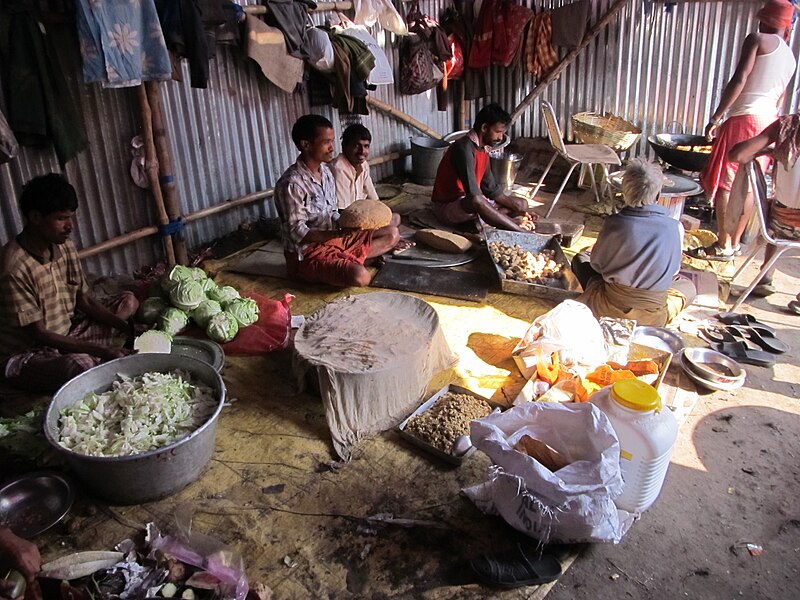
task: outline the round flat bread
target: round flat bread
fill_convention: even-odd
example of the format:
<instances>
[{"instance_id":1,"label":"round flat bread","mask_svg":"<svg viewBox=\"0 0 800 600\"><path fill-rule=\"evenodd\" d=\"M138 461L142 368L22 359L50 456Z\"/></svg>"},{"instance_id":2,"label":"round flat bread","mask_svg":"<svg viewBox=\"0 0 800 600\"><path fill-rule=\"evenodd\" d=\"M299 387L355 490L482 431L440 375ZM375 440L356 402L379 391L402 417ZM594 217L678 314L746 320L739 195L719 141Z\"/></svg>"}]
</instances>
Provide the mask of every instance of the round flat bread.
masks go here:
<instances>
[{"instance_id":1,"label":"round flat bread","mask_svg":"<svg viewBox=\"0 0 800 600\"><path fill-rule=\"evenodd\" d=\"M356 201L346 208L340 211L339 226L343 228L368 230L373 229L377 229L389 225L392 217L392 212L390 208L381 202L376 200L365 199Z\"/></svg>"}]
</instances>

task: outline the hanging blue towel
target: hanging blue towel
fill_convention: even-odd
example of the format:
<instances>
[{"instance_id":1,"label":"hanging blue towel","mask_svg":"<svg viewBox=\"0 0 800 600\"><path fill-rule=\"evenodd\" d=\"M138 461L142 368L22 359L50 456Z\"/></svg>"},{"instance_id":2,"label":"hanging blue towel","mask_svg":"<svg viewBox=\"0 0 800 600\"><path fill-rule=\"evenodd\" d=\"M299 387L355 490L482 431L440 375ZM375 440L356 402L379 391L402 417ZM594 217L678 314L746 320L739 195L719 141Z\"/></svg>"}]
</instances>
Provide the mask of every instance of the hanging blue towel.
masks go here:
<instances>
[{"instance_id":1,"label":"hanging blue towel","mask_svg":"<svg viewBox=\"0 0 800 600\"><path fill-rule=\"evenodd\" d=\"M76 4L78 31L83 62L84 79L87 83L100 82L106 87L126 87L138 85L144 80L170 80L172 70L168 52L153 0L78 0Z\"/></svg>"}]
</instances>

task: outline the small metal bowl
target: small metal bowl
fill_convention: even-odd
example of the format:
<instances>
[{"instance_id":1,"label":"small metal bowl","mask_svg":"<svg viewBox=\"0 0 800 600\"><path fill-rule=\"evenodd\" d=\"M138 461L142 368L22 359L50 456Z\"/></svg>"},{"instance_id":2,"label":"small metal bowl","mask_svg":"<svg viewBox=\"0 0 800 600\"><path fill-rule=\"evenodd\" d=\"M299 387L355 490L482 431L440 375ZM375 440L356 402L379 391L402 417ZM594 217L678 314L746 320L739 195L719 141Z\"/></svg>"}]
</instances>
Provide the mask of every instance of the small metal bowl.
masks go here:
<instances>
[{"instance_id":1,"label":"small metal bowl","mask_svg":"<svg viewBox=\"0 0 800 600\"><path fill-rule=\"evenodd\" d=\"M23 538L30 538L45 531L57 523L67 515L74 500L74 489L66 479L56 473L39 472L25 475L5 485L0 491L0 524L7 526L17 535Z\"/></svg>"},{"instance_id":2,"label":"small metal bowl","mask_svg":"<svg viewBox=\"0 0 800 600\"><path fill-rule=\"evenodd\" d=\"M705 348L686 348L683 352L683 368L703 379L724 386L732 386L739 387L744 381L746 373L739 363L724 354Z\"/></svg>"},{"instance_id":3,"label":"small metal bowl","mask_svg":"<svg viewBox=\"0 0 800 600\"><path fill-rule=\"evenodd\" d=\"M685 344L681 336L674 332L665 328L648 326L637 326L633 333L632 341L639 344L660 350L670 352L674 355L678 354L684 349Z\"/></svg>"}]
</instances>

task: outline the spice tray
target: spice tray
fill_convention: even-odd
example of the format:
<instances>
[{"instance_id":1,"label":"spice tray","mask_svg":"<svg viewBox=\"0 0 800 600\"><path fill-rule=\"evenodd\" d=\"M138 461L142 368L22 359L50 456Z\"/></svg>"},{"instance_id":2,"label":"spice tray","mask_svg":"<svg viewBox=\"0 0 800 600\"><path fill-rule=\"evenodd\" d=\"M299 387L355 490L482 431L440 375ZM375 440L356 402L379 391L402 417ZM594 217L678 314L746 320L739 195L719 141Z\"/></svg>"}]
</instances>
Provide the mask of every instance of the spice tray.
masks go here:
<instances>
[{"instance_id":1,"label":"spice tray","mask_svg":"<svg viewBox=\"0 0 800 600\"><path fill-rule=\"evenodd\" d=\"M571 269L570 263L559 243L560 237L556 235L545 235L534 233L525 233L499 230L495 228L485 228L484 233L487 246L493 242L500 242L510 245L515 245L534 254L547 250L553 250L553 260L562 266L563 278L546 278L544 284L536 284L511 280L506 278L504 269L492 259L496 269L503 291L516 294L540 297L555 301L574 298L581 294L582 288Z\"/></svg>"},{"instance_id":2,"label":"spice tray","mask_svg":"<svg viewBox=\"0 0 800 600\"><path fill-rule=\"evenodd\" d=\"M412 434L405 431L408 424L412 418L425 412L431 408L439 398L449 392L457 394L465 394L487 402L494 409L505 410L507 407L494 402L461 386L450 384L437 392L428 399L401 423L398 427L398 434L412 444L426 451L451 464L459 466L470 456L476 451L476 446L471 446L462 456L457 456L453 454L444 452L420 438Z\"/></svg>"}]
</instances>

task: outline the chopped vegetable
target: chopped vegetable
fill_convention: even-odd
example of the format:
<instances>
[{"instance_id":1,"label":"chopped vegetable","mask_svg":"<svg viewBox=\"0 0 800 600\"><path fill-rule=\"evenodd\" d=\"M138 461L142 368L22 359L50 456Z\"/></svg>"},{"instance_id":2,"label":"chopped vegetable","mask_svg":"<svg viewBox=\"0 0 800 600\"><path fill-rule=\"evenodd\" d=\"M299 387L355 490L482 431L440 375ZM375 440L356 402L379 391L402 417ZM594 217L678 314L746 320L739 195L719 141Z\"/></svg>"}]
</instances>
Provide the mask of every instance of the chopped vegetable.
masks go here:
<instances>
[{"instance_id":1,"label":"chopped vegetable","mask_svg":"<svg viewBox=\"0 0 800 600\"><path fill-rule=\"evenodd\" d=\"M172 343L172 337L168 332L157 330L152 330L143 333L135 339L133 348L141 353L162 353L167 354L171 353Z\"/></svg>"},{"instance_id":2,"label":"chopped vegetable","mask_svg":"<svg viewBox=\"0 0 800 600\"><path fill-rule=\"evenodd\" d=\"M254 323L258 320L259 308L255 300L248 298L238 298L230 302L226 305L225 310L235 317L240 327L245 327Z\"/></svg>"},{"instance_id":3,"label":"chopped vegetable","mask_svg":"<svg viewBox=\"0 0 800 600\"><path fill-rule=\"evenodd\" d=\"M191 588L187 588L182 592L181 597L182 600L195 600L196 597L194 592Z\"/></svg>"},{"instance_id":4,"label":"chopped vegetable","mask_svg":"<svg viewBox=\"0 0 800 600\"><path fill-rule=\"evenodd\" d=\"M59 442L63 447L78 453L91 456L127 456L157 449L182 439L203 424L213 412L217 403L210 388L202 384L193 382L187 372L177 370L171 373L150 372L131 378L120 374L108 392L88 394L75 404L62 410L59 422Z\"/></svg>"},{"instance_id":5,"label":"chopped vegetable","mask_svg":"<svg viewBox=\"0 0 800 600\"><path fill-rule=\"evenodd\" d=\"M161 595L166 598L171 598L175 596L177 592L177 586L173 583L167 583L162 587L161 591Z\"/></svg>"},{"instance_id":6,"label":"chopped vegetable","mask_svg":"<svg viewBox=\"0 0 800 600\"><path fill-rule=\"evenodd\" d=\"M237 319L225 310L211 317L206 328L206 332L209 338L220 343L225 343L234 339L238 332L239 327Z\"/></svg>"},{"instance_id":7,"label":"chopped vegetable","mask_svg":"<svg viewBox=\"0 0 800 600\"><path fill-rule=\"evenodd\" d=\"M544 359L537 360L537 374L540 379L546 382L551 386L558 380L560 368L558 353L552 353L550 360Z\"/></svg>"}]
</instances>

